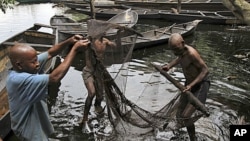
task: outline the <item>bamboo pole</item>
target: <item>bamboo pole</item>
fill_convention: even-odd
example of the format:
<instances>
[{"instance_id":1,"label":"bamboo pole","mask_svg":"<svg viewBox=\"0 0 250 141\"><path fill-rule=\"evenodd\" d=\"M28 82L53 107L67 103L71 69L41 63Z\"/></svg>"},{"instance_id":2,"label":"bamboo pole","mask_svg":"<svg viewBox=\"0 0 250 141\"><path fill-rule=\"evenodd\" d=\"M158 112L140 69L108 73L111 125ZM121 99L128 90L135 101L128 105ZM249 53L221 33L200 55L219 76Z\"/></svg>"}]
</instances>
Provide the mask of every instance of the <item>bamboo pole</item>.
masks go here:
<instances>
[{"instance_id":1,"label":"bamboo pole","mask_svg":"<svg viewBox=\"0 0 250 141\"><path fill-rule=\"evenodd\" d=\"M188 97L188 99L192 105L193 105L204 114L208 117L210 115L209 112L203 103L200 102L190 91L186 91L186 92L182 94L186 94ZM157 65L153 63L151 63L155 68L157 70L166 78L172 83L180 90L183 91L185 88L185 86L184 86L168 74L166 71L162 70L161 66Z\"/></svg>"}]
</instances>

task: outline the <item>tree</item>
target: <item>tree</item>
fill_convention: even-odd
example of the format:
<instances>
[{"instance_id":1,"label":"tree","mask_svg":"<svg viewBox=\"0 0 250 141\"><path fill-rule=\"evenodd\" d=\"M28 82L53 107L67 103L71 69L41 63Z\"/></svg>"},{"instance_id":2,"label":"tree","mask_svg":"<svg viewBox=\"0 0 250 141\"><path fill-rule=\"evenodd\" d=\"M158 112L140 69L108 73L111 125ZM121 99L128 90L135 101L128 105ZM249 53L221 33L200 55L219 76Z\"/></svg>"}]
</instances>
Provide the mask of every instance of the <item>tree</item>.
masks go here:
<instances>
[{"instance_id":1,"label":"tree","mask_svg":"<svg viewBox=\"0 0 250 141\"><path fill-rule=\"evenodd\" d=\"M12 3L13 5L15 2L15 0L0 0L0 9L5 13L7 8L11 8L12 7Z\"/></svg>"},{"instance_id":2,"label":"tree","mask_svg":"<svg viewBox=\"0 0 250 141\"><path fill-rule=\"evenodd\" d=\"M225 6L231 11L232 11L237 18L243 21L247 24L250 25L250 3L246 2L248 1L242 0L222 0L224 6Z\"/></svg>"}]
</instances>

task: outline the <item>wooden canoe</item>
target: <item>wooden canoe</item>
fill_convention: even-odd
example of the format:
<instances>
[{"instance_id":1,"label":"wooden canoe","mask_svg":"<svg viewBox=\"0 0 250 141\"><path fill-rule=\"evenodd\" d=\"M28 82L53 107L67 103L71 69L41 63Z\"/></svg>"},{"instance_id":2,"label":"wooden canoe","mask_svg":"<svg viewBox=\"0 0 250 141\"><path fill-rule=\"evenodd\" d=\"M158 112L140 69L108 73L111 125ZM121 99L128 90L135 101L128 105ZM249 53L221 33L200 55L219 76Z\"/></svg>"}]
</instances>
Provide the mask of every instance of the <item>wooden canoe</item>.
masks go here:
<instances>
[{"instance_id":1,"label":"wooden canoe","mask_svg":"<svg viewBox=\"0 0 250 141\"><path fill-rule=\"evenodd\" d=\"M81 9L89 8L90 6L90 4L86 2L82 1L61 1L62 4L69 8L74 10L78 8L83 8ZM95 8L122 8L123 6L119 4L116 4L112 1L95 1L94 4Z\"/></svg>"},{"instance_id":2,"label":"wooden canoe","mask_svg":"<svg viewBox=\"0 0 250 141\"><path fill-rule=\"evenodd\" d=\"M52 26L56 26L61 25L65 23L76 23L76 21L63 15L55 15L51 17L50 20L50 25Z\"/></svg>"},{"instance_id":3,"label":"wooden canoe","mask_svg":"<svg viewBox=\"0 0 250 141\"><path fill-rule=\"evenodd\" d=\"M132 8L133 12L134 10L138 15L138 19L160 19L159 10L155 9L144 9L146 8L134 9ZM96 19L97 18L110 18L123 11L124 11L125 6L124 8L114 8L110 9L106 8L95 8ZM76 11L80 11L79 12L87 15L91 15L91 12L89 8L79 8L77 9L76 10Z\"/></svg>"},{"instance_id":4,"label":"wooden canoe","mask_svg":"<svg viewBox=\"0 0 250 141\"><path fill-rule=\"evenodd\" d=\"M201 21L202 20L194 20L194 21L178 24L174 24L170 26L163 27L156 29L150 30L145 32L141 32L141 35L142 33L143 37L137 37L137 39L135 45L134 50L146 48L165 43L167 43L169 38L172 33L179 33L184 37L185 37L194 33L198 25ZM133 39L129 36L122 38L121 40L124 45L126 45L126 43L130 43L132 42L131 39Z\"/></svg>"},{"instance_id":5,"label":"wooden canoe","mask_svg":"<svg viewBox=\"0 0 250 141\"><path fill-rule=\"evenodd\" d=\"M17 2L22 3L30 3L28 4L33 3L47 3L52 1L50 0L16 0Z\"/></svg>"},{"instance_id":6,"label":"wooden canoe","mask_svg":"<svg viewBox=\"0 0 250 141\"><path fill-rule=\"evenodd\" d=\"M175 22L186 22L188 21L198 19L203 21L200 23L209 24L213 24L230 25L234 25L245 24L235 17L231 11L216 11L214 12L210 11L206 11L188 10L181 10L181 12L177 14L172 12L171 10L160 10L159 13L160 17L168 21Z\"/></svg>"},{"instance_id":7,"label":"wooden canoe","mask_svg":"<svg viewBox=\"0 0 250 141\"><path fill-rule=\"evenodd\" d=\"M58 40L60 41L64 40L69 37L75 34L79 34L86 35L87 33L87 26L86 22L80 23L73 20L63 15L54 15L52 18L51 16L50 25L57 27L57 32ZM108 20L107 20L108 22L117 24L128 27L132 27L137 23L138 19L138 14L135 12L128 9L129 10L124 10L117 14L116 14ZM114 29L107 31L107 36L110 36L114 34L117 30L116 29L112 30Z\"/></svg>"},{"instance_id":8,"label":"wooden canoe","mask_svg":"<svg viewBox=\"0 0 250 141\"><path fill-rule=\"evenodd\" d=\"M212 24L231 25L243 25L244 23L235 17L233 13L230 11L211 11L191 10L183 10L178 14L172 12L174 11L170 10L162 10L154 9L142 8L130 6L131 7L133 11L137 12L138 16L138 19L163 19L167 21L174 22L186 22L197 19L202 20L201 24L202 23L207 24ZM109 18L124 10L125 9L112 8L114 9L96 8L95 9L95 13L97 18ZM88 8L82 9L79 8L75 10L87 15L91 15L90 9Z\"/></svg>"},{"instance_id":9,"label":"wooden canoe","mask_svg":"<svg viewBox=\"0 0 250 141\"><path fill-rule=\"evenodd\" d=\"M176 0L115 0L115 4L123 4L128 6L132 6L146 8L159 9L163 10L167 10L173 8L177 8L178 1ZM205 10L212 11L225 10L229 10L223 5L222 0L182 0L181 3L181 8L185 9L194 10Z\"/></svg>"},{"instance_id":10,"label":"wooden canoe","mask_svg":"<svg viewBox=\"0 0 250 141\"><path fill-rule=\"evenodd\" d=\"M34 24L34 26L23 31L4 41L0 44L0 97L0 138L4 139L10 132L11 130L11 126L9 109L8 98L6 88L6 80L8 71L11 67L11 63L7 55L8 46L9 47L13 45L17 42L22 43L26 43L30 45L35 48L38 52L38 53L46 51L56 43L56 36L52 34L52 31L51 26L44 25L40 24ZM56 56L55 58L53 58L46 64L46 68L45 72L47 73L51 71L56 66L58 59ZM46 30L51 30L51 33L43 32ZM44 31L41 30L45 29Z\"/></svg>"},{"instance_id":11,"label":"wooden canoe","mask_svg":"<svg viewBox=\"0 0 250 141\"><path fill-rule=\"evenodd\" d=\"M87 33L87 26L86 22L78 22L70 18L63 15L55 15L51 17L50 21L50 25L56 27L55 33L58 37L58 42L60 42L74 35L74 34L78 34L82 35Z\"/></svg>"}]
</instances>

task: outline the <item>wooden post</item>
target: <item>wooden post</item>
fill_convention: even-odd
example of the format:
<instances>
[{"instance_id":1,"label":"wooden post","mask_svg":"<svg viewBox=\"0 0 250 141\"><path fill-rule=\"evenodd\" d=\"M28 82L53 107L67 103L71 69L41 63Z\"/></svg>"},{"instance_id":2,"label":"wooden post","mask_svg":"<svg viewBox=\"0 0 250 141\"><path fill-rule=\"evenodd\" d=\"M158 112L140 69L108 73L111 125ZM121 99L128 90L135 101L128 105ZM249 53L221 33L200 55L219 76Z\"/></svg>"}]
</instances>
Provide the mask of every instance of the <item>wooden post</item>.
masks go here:
<instances>
[{"instance_id":1,"label":"wooden post","mask_svg":"<svg viewBox=\"0 0 250 141\"><path fill-rule=\"evenodd\" d=\"M182 0L178 0L177 6L177 10L179 14L181 11L181 4Z\"/></svg>"},{"instance_id":2,"label":"wooden post","mask_svg":"<svg viewBox=\"0 0 250 141\"><path fill-rule=\"evenodd\" d=\"M190 102L192 104L199 110L203 113L208 117L209 115L209 113L207 109L204 104L199 101L190 91L188 91L183 94L186 94L188 97L188 99ZM157 65L153 63L151 63L155 68L157 70L166 78L172 83L179 89L182 91L185 89L185 86L184 86L168 74L166 71L162 70L161 66Z\"/></svg>"},{"instance_id":3,"label":"wooden post","mask_svg":"<svg viewBox=\"0 0 250 141\"><path fill-rule=\"evenodd\" d=\"M95 7L94 3L95 5L95 0L90 0L90 4L89 2L90 6L91 16L91 19L95 19L96 18L95 13Z\"/></svg>"}]
</instances>

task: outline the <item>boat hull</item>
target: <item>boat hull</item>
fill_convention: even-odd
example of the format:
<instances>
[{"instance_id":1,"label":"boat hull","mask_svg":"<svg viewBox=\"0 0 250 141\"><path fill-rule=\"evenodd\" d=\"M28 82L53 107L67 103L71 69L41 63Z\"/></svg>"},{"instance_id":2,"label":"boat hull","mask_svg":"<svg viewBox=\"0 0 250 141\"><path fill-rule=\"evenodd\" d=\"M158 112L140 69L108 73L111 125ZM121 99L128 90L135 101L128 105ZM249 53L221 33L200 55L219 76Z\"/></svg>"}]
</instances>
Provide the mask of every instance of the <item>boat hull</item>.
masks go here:
<instances>
[{"instance_id":1,"label":"boat hull","mask_svg":"<svg viewBox=\"0 0 250 141\"><path fill-rule=\"evenodd\" d=\"M121 0L116 0L115 3L118 4L124 4L128 6L132 6L146 8L150 8L155 9L155 8L159 9L166 10L173 8L177 8L177 6L178 2L174 0L173 1L159 0L149 0L145 1L135 0L125 0L127 1ZM219 10L229 10L223 5L222 1L218 0L217 1L215 0L191 0L193 1L187 0L183 0L181 4L181 8L185 9L200 10L216 11Z\"/></svg>"},{"instance_id":2,"label":"boat hull","mask_svg":"<svg viewBox=\"0 0 250 141\"><path fill-rule=\"evenodd\" d=\"M58 40L60 41L64 40L73 35L78 34L82 35L87 36L88 32L87 34L87 23L85 22L80 23L70 19L69 18L62 15L56 15L52 17L51 16L50 24L53 26L57 27L57 31ZM126 10L124 10L117 14L116 14L107 20L107 22L112 23L113 23L128 27L132 27L137 23L138 19L138 15L137 13L133 11L128 11L126 14ZM105 33L108 35L105 35L110 37L110 38L116 33L117 29L111 29Z\"/></svg>"},{"instance_id":3,"label":"boat hull","mask_svg":"<svg viewBox=\"0 0 250 141\"><path fill-rule=\"evenodd\" d=\"M188 10L184 11L184 9L181 13L177 14L167 11L161 10L163 11L159 11L159 13L160 17L168 21L175 22L188 22L188 21L197 19L202 20L201 24L206 24L225 25L243 25L244 23L235 17L231 12L227 11L208 12L206 11L190 11Z\"/></svg>"},{"instance_id":4,"label":"boat hull","mask_svg":"<svg viewBox=\"0 0 250 141\"><path fill-rule=\"evenodd\" d=\"M138 15L138 19L159 19L161 18L159 14L158 15L159 10L149 9L133 9L132 7L132 10L136 12ZM118 8L114 9L100 8L95 8L95 14L96 18L110 18L114 16L123 11L125 10L123 9L116 9ZM76 10L82 13L87 15L91 15L91 13L90 9L86 8L85 9L79 8L77 9Z\"/></svg>"},{"instance_id":5,"label":"boat hull","mask_svg":"<svg viewBox=\"0 0 250 141\"><path fill-rule=\"evenodd\" d=\"M22 3L44 3L51 2L51 0L16 0L17 2Z\"/></svg>"},{"instance_id":6,"label":"boat hull","mask_svg":"<svg viewBox=\"0 0 250 141\"><path fill-rule=\"evenodd\" d=\"M199 20L194 20L194 21L178 24L173 24L173 25L160 28L151 30L144 32L140 33L144 36L140 37L137 37L137 41L136 39L134 50L142 49L165 43L167 43L169 38L172 33L178 33L182 35L184 37L188 36L194 33L198 25L201 21ZM127 43L132 42L130 37L129 36L121 39L121 40L123 43Z\"/></svg>"}]
</instances>

